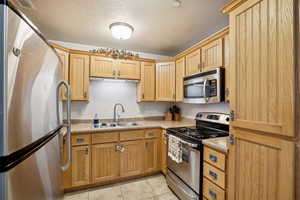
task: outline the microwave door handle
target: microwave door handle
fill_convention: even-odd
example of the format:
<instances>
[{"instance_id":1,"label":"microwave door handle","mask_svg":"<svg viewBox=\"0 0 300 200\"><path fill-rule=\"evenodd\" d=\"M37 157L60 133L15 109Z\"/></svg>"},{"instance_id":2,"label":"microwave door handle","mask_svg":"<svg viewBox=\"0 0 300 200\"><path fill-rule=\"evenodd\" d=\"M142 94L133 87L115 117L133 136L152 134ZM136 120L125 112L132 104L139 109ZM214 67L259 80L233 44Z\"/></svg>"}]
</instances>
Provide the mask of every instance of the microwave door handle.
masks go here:
<instances>
[{"instance_id":1,"label":"microwave door handle","mask_svg":"<svg viewBox=\"0 0 300 200\"><path fill-rule=\"evenodd\" d=\"M203 89L204 94L204 98L207 103L208 100L206 95L206 91L207 79L205 79Z\"/></svg>"}]
</instances>

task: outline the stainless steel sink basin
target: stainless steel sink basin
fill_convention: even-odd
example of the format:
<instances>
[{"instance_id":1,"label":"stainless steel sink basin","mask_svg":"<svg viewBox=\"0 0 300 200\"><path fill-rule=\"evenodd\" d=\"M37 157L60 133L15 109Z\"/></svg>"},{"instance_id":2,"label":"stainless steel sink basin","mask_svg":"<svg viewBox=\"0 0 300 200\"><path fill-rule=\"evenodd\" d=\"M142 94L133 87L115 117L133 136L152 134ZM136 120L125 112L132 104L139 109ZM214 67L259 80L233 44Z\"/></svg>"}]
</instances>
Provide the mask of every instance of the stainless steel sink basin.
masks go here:
<instances>
[{"instance_id":1,"label":"stainless steel sink basin","mask_svg":"<svg viewBox=\"0 0 300 200\"><path fill-rule=\"evenodd\" d=\"M135 122L105 122L101 123L95 127L93 128L105 128L120 127L131 127L140 125L139 123Z\"/></svg>"}]
</instances>

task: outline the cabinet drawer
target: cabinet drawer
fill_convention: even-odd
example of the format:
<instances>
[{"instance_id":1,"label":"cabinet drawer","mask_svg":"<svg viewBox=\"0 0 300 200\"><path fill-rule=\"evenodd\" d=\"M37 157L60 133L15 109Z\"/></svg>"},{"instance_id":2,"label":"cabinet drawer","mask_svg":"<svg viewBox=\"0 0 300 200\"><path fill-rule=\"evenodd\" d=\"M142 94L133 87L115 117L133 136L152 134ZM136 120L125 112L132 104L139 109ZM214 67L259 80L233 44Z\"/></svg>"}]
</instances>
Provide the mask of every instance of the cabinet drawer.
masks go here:
<instances>
[{"instance_id":1,"label":"cabinet drawer","mask_svg":"<svg viewBox=\"0 0 300 200\"><path fill-rule=\"evenodd\" d=\"M211 180L211 181L224 189L225 189L225 173L222 171L205 162L204 163L204 167L203 174L207 179Z\"/></svg>"},{"instance_id":2,"label":"cabinet drawer","mask_svg":"<svg viewBox=\"0 0 300 200\"><path fill-rule=\"evenodd\" d=\"M72 146L86 145L90 144L90 135L88 134L84 135L73 135L72 138Z\"/></svg>"},{"instance_id":3,"label":"cabinet drawer","mask_svg":"<svg viewBox=\"0 0 300 200\"><path fill-rule=\"evenodd\" d=\"M225 191L220 188L205 178L203 180L203 195L209 200L225 200Z\"/></svg>"},{"instance_id":4,"label":"cabinet drawer","mask_svg":"<svg viewBox=\"0 0 300 200\"><path fill-rule=\"evenodd\" d=\"M223 154L212 149L207 147L204 147L204 160L210 164L224 171L225 169L225 154Z\"/></svg>"},{"instance_id":5,"label":"cabinet drawer","mask_svg":"<svg viewBox=\"0 0 300 200\"><path fill-rule=\"evenodd\" d=\"M99 144L104 143L117 142L119 137L119 132L101 132L103 133L98 133L92 134L92 144Z\"/></svg>"},{"instance_id":6,"label":"cabinet drawer","mask_svg":"<svg viewBox=\"0 0 300 200\"><path fill-rule=\"evenodd\" d=\"M144 131L142 130L134 130L130 131L124 131L120 132L120 141L134 140L139 139L143 139L144 137Z\"/></svg>"},{"instance_id":7,"label":"cabinet drawer","mask_svg":"<svg viewBox=\"0 0 300 200\"><path fill-rule=\"evenodd\" d=\"M155 138L160 136L160 131L161 133L160 129L149 129L145 130L145 138Z\"/></svg>"}]
</instances>

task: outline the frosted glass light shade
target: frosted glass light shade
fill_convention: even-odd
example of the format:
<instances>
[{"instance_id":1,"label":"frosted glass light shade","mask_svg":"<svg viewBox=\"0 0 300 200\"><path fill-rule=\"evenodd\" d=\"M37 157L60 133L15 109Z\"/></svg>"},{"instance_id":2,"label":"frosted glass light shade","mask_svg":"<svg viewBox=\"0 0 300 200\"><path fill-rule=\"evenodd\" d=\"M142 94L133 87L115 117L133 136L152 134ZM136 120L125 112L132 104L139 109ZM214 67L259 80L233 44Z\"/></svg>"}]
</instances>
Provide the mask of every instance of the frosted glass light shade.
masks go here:
<instances>
[{"instance_id":1,"label":"frosted glass light shade","mask_svg":"<svg viewBox=\"0 0 300 200\"><path fill-rule=\"evenodd\" d=\"M132 26L126 23L120 22L116 22L118 23L114 23L110 25L110 29L114 38L122 40L125 40L130 38L132 34L134 29L133 28Z\"/></svg>"}]
</instances>

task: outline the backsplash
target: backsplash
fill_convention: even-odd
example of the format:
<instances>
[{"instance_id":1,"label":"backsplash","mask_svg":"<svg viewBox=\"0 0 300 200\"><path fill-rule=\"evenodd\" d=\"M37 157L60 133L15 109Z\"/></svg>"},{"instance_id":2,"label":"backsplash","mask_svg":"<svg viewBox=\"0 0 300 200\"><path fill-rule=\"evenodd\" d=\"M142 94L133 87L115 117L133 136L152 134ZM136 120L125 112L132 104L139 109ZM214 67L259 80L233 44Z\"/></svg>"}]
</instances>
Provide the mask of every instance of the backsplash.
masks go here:
<instances>
[{"instance_id":1,"label":"backsplash","mask_svg":"<svg viewBox=\"0 0 300 200\"><path fill-rule=\"evenodd\" d=\"M140 103L136 102L136 94L137 82L124 80L102 79L91 79L90 84L90 102L72 102L71 105L72 114L71 115L72 119L93 119L95 114L97 113L100 119L109 119L113 118L113 108L115 103L122 103L125 108L125 112L120 114L122 118L148 117L159 116L163 116L166 111L170 105L170 103L162 102L142 102Z\"/></svg>"},{"instance_id":2,"label":"backsplash","mask_svg":"<svg viewBox=\"0 0 300 200\"><path fill-rule=\"evenodd\" d=\"M229 104L227 103L209 104L191 104L181 103L177 103L177 106L181 108L181 114L186 118L194 119L196 114L199 112L214 112L229 113Z\"/></svg>"}]
</instances>

